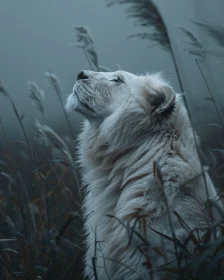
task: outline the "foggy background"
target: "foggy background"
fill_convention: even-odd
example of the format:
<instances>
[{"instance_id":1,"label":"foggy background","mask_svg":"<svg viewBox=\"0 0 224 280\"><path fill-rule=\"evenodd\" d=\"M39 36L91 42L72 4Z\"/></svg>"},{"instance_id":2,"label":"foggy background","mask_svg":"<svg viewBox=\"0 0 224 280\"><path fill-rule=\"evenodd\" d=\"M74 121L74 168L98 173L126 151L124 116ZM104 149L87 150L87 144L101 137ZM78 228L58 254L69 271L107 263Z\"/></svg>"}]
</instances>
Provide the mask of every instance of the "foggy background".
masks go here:
<instances>
[{"instance_id":1,"label":"foggy background","mask_svg":"<svg viewBox=\"0 0 224 280\"><path fill-rule=\"evenodd\" d=\"M57 97L44 74L48 69L58 76L63 86L63 99L65 100L71 91L78 72L82 69L90 69L81 49L75 48L76 36L72 25L85 25L90 29L96 44L100 64L109 67L112 71L117 70L116 62L120 65L122 69L136 74L150 72L163 71L164 75L171 83L177 92L180 90L170 54L162 50L159 46L148 48L151 42L134 39L127 39L127 36L145 30L136 26L133 19L127 18L126 6L118 5L107 8L105 0L71 0L63 1L59 0L35 1L21 0L23 1L1 1L0 10L0 80L4 82L13 98L21 115L25 114L23 121L28 131L32 126L36 117L43 121L28 96L27 81L34 81L45 93L45 122L56 130L66 134L67 128ZM208 91L193 57L182 50L187 47L178 41L187 38L176 25L181 25L193 31L201 40L205 48L220 52L224 52L202 30L190 21L194 19L220 25L224 24L223 12L224 4L223 0L210 1L206 0L165 0L154 1L159 8L169 31L186 93L195 128L205 142L215 141L214 135L219 135L221 129L206 125L210 123L219 123L214 107L212 102L205 102L198 111L197 107L204 98L209 97ZM22 134L7 98L0 96L0 113L10 139L17 140ZM206 79L214 90L213 94L222 96L224 91L222 86L224 69L223 64L213 57L207 61L213 74L212 80L210 74L206 72ZM77 112L68 117L72 120L74 132L77 131L82 118ZM0 141L2 137L0 132Z\"/></svg>"}]
</instances>

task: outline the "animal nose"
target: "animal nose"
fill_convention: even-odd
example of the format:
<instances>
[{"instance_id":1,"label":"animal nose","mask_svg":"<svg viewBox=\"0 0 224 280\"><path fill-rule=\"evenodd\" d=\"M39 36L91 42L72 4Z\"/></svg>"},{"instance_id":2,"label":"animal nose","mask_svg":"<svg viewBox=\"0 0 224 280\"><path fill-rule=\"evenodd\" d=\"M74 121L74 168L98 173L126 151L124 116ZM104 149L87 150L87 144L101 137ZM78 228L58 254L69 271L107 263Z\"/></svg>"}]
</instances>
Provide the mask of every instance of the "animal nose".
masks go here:
<instances>
[{"instance_id":1,"label":"animal nose","mask_svg":"<svg viewBox=\"0 0 224 280\"><path fill-rule=\"evenodd\" d=\"M89 78L86 73L83 72L85 71L82 71L78 74L77 79L77 80L88 79Z\"/></svg>"}]
</instances>

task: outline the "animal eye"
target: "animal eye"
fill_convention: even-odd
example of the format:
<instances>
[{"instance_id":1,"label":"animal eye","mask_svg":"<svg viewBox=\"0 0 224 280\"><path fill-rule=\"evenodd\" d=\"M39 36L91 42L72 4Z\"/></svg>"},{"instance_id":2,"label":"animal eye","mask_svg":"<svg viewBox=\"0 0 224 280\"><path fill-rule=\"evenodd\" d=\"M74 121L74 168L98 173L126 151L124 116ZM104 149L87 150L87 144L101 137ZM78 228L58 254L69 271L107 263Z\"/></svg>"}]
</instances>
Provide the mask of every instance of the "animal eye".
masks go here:
<instances>
[{"instance_id":1,"label":"animal eye","mask_svg":"<svg viewBox=\"0 0 224 280\"><path fill-rule=\"evenodd\" d=\"M110 81L112 81L116 83L123 83L123 80L119 77L115 78Z\"/></svg>"}]
</instances>

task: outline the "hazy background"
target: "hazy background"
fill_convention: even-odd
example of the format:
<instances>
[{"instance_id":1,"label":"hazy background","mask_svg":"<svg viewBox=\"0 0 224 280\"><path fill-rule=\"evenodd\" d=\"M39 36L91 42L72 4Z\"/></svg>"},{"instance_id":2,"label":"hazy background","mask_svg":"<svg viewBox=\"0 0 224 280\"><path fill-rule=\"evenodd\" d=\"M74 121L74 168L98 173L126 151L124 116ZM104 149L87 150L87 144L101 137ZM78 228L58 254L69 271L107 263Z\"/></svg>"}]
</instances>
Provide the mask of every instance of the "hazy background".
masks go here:
<instances>
[{"instance_id":1,"label":"hazy background","mask_svg":"<svg viewBox=\"0 0 224 280\"><path fill-rule=\"evenodd\" d=\"M1 1L0 8L0 80L4 82L13 97L21 115L25 113L23 121L28 130L33 126L34 119L40 117L28 96L27 81L35 81L45 92L45 109L46 115L45 122L57 130L66 133L67 127L57 98L43 72L50 70L60 78L64 92L64 101L71 90L78 72L89 67L81 49L75 48L76 38L72 25L84 25L90 28L96 44L101 65L107 66L113 70L117 69L116 63L119 63L123 70L139 73L163 71L165 76L170 80L175 89L179 92L179 87L170 54L158 47L148 48L151 42L134 39L127 39L127 36L143 30L135 26L133 19L128 19L125 6L116 5L107 9L105 0L46 0L34 1L26 0L14 1ZM178 41L186 38L177 25L181 25L195 32L202 41L205 48L224 52L210 38L191 22L192 19L201 20L214 24L224 25L224 0L210 0L159 0L155 1L160 9L169 30L186 92L196 129L203 139L209 141L219 134L219 128L208 126L208 123L218 122L216 113L211 102L206 102L198 111L197 106L204 98L209 96L204 82L193 57L182 50L186 47ZM21 132L7 98L0 96L0 114L11 140L20 138ZM209 59L209 65L213 73L214 83L211 75L207 75L208 82L217 89L213 94L222 96L224 92L223 87L223 79L224 67L216 58ZM70 116L74 125L74 131L78 127L82 117L77 112Z\"/></svg>"}]
</instances>

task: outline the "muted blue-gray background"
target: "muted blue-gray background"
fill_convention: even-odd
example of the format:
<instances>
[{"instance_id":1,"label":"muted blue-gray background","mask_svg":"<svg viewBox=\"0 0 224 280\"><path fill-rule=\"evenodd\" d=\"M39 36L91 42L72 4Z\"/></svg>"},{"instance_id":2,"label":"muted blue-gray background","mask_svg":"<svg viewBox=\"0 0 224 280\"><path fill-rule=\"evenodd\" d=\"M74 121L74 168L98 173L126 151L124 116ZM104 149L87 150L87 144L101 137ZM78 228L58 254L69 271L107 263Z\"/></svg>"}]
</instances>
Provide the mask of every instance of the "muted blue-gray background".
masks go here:
<instances>
[{"instance_id":1,"label":"muted blue-gray background","mask_svg":"<svg viewBox=\"0 0 224 280\"><path fill-rule=\"evenodd\" d=\"M84 25L89 27L94 38L98 52L100 64L116 70L116 63L120 64L123 70L135 73L141 73L163 71L166 78L171 82L175 89L179 91L178 82L170 55L159 47L149 48L150 42L136 39L127 39L127 36L145 30L135 26L133 19L128 19L125 6L117 5L107 9L105 0L45 0L35 1L25 0L15 1L9 0L5 1L1 0L0 7L0 80L4 82L14 99L21 114L25 113L24 123L28 130L32 128L35 118L42 120L28 96L27 81L35 81L45 92L45 99L46 123L58 130L66 128L60 105L56 96L43 73L50 70L60 78L64 91L63 100L70 93L78 72L89 67L81 49L75 48L76 38L72 25ZM184 45L179 43L179 39L186 39L184 35L176 25L181 25L190 29L201 39L205 48L223 53L222 49L217 46L210 38L190 21L194 19L206 21L213 24L224 25L223 13L224 5L224 0L158 0L154 1L160 9L169 30L177 61L184 84L190 108L196 129L203 139L209 139L219 134L219 128L208 126L207 123L218 123L218 119L212 103L206 101L199 111L197 107L204 98L209 96L207 89L193 57L183 51ZM21 133L9 102L4 96L0 96L0 114L7 130L7 133L12 140L18 139ZM208 64L213 74L213 78L206 73L206 78L214 90L213 94L221 99L224 93L223 86L223 77L224 69L223 64L215 58L210 58ZM82 118L77 112L69 116L76 131Z\"/></svg>"}]
</instances>

